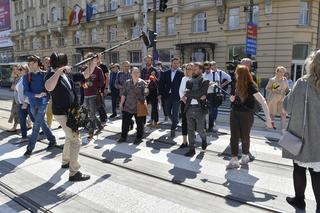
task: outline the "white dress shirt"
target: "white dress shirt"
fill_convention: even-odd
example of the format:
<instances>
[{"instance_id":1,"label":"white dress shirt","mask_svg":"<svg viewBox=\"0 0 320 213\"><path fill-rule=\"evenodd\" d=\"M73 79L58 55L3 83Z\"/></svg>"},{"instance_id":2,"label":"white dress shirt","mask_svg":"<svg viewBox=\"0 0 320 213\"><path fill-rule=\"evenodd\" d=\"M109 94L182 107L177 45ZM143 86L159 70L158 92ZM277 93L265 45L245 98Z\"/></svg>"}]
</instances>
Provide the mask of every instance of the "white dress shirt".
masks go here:
<instances>
[{"instance_id":1,"label":"white dress shirt","mask_svg":"<svg viewBox=\"0 0 320 213\"><path fill-rule=\"evenodd\" d=\"M218 73L219 72L213 72L211 71L208 73L205 72L203 75L203 79L205 80L209 80L209 82L220 82L220 77ZM213 93L214 91L214 86L209 85L208 89L208 93ZM214 79L213 75L214 73L215 77Z\"/></svg>"}]
</instances>

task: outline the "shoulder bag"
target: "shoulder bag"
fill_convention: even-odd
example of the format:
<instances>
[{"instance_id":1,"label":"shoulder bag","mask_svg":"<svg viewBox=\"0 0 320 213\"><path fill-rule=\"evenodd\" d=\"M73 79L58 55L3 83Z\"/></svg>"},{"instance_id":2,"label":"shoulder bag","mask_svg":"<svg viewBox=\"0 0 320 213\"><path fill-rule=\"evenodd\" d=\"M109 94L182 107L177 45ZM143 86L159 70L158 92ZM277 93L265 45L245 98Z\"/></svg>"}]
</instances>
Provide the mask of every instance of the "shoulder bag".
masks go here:
<instances>
[{"instance_id":1,"label":"shoulder bag","mask_svg":"<svg viewBox=\"0 0 320 213\"><path fill-rule=\"evenodd\" d=\"M217 90L219 90L216 94L214 91L212 98L212 103L213 107L217 108L218 107L221 105L222 105L223 101L224 98L222 93L221 93L220 89ZM219 87L221 83L222 74L220 70L220 76ZM213 82L215 82L215 72L211 73L213 74Z\"/></svg>"},{"instance_id":2,"label":"shoulder bag","mask_svg":"<svg viewBox=\"0 0 320 213\"><path fill-rule=\"evenodd\" d=\"M308 91L308 83L307 85L305 94L304 107L303 126L303 133L302 138L298 137L291 133L289 129L291 118L290 118L287 130L285 131L279 141L279 145L284 149L290 153L294 156L297 156L301 151L303 144L305 131L306 121L307 104L308 98L307 99Z\"/></svg>"}]
</instances>

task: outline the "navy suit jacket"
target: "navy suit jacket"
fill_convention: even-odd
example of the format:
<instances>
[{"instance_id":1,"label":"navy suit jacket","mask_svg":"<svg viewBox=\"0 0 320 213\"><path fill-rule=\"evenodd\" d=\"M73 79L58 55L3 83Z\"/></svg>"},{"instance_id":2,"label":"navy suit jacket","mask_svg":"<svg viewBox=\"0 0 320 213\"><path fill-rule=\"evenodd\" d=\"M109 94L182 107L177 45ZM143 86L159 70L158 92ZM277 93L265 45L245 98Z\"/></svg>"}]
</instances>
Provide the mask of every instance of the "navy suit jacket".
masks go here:
<instances>
[{"instance_id":1,"label":"navy suit jacket","mask_svg":"<svg viewBox=\"0 0 320 213\"><path fill-rule=\"evenodd\" d=\"M179 91L181 81L184 76L184 74L180 68L176 71L176 73L174 78L172 82L171 79L171 69L168 70L162 73L160 77L159 88L160 95L165 98L169 97L170 95L175 99L180 100ZM171 89L171 94L170 92Z\"/></svg>"}]
</instances>

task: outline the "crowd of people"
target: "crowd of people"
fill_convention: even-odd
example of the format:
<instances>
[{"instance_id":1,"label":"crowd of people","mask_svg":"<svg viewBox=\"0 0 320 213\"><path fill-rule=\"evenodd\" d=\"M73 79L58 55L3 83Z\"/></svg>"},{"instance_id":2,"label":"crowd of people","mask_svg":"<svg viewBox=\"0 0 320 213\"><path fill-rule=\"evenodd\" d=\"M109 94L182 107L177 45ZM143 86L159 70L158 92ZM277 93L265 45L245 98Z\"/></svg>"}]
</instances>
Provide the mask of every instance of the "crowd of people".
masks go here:
<instances>
[{"instance_id":1,"label":"crowd of people","mask_svg":"<svg viewBox=\"0 0 320 213\"><path fill-rule=\"evenodd\" d=\"M53 116L65 133L65 142L62 159L62 168L69 168L70 174L69 181L81 181L89 179L89 175L81 173L78 158L80 146L80 132L71 128L68 118L72 110L84 105L88 112L88 117L90 121L86 127L88 134L87 140L93 140L94 136L101 133L107 121L107 113L104 97L110 94L112 110L109 119L118 119L120 111L122 122L121 135L117 142L121 143L127 141L128 132L133 129L135 120L137 134L133 144L138 144L142 142L147 121L147 115L150 114L150 128L157 128L159 124L159 110L163 109L164 121L171 120L170 135L174 139L180 118L182 123L182 134L183 138L180 148L187 149L185 156L190 157L196 155L195 140L197 131L201 139L201 149L206 150L208 132L214 137L218 137L218 130L216 124L218 113L218 108L228 95L231 103L230 120L230 135L231 159L226 169L236 169L249 163L250 141L250 133L253 123L256 106L258 102L266 118L266 127L273 128L275 115L280 115L281 121L281 130L285 131L287 114L291 114L291 121L288 128L296 129L296 133L301 136L300 115L301 108L296 103L299 98L303 100L299 88L310 87L307 125L320 126L315 107L320 105L320 52L318 51L309 57L306 76L297 81L293 87L285 67L280 66L276 68L274 77L270 78L266 88L268 95L266 100L260 92L256 78L251 69L251 60L245 57L236 68L232 76L217 67L215 61L196 62L180 65L180 58L172 57L170 69L164 70L161 62L154 63L151 55L144 57L144 68L132 67L129 61L111 64L109 67L103 64L99 56L88 62L78 72L68 65L68 60L66 54L60 53L54 53L49 57L40 58L34 54L27 58L28 65L22 65L13 71L13 82L14 98L9 122L13 122L15 126L9 131L15 131L19 122L21 128L22 142L28 141L27 149L24 155L30 157L34 148L41 128L49 142L48 150L56 145L56 139L52 132L51 127ZM317 140L318 132L308 131L305 137L304 147L299 157L283 156L294 159L294 183L296 194L295 198L286 198L291 205L305 208L304 193L305 186L301 186L301 182L305 183L305 169L310 169L313 187L319 209L320 170L319 145ZM242 155L239 161L239 140L242 145ZM33 121L31 136L27 137L27 129L31 127ZM95 53L88 53L85 58L93 57ZM76 88L77 81L80 86L80 94ZM229 95L228 85L233 85ZM148 114L148 105L151 105L151 110Z\"/></svg>"}]
</instances>

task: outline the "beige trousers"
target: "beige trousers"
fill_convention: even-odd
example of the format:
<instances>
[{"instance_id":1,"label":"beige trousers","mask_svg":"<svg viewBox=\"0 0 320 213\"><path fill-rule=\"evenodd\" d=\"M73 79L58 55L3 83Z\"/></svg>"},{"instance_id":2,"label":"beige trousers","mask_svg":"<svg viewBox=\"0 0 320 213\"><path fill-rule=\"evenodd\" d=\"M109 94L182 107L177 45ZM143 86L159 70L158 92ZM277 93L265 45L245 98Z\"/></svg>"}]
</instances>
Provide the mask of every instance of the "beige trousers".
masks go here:
<instances>
[{"instance_id":1,"label":"beige trousers","mask_svg":"<svg viewBox=\"0 0 320 213\"><path fill-rule=\"evenodd\" d=\"M73 132L66 124L67 120L67 116L65 115L54 115L56 121L58 121L62 128L65 133L65 142L63 150L62 163L62 165L69 163L69 172L70 170L69 176L73 176L74 175L78 172L80 168L80 163L79 165L78 159L80 147L80 133Z\"/></svg>"}]
</instances>

